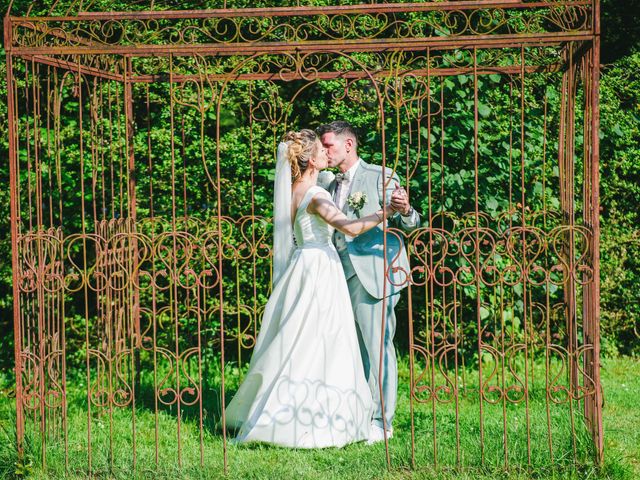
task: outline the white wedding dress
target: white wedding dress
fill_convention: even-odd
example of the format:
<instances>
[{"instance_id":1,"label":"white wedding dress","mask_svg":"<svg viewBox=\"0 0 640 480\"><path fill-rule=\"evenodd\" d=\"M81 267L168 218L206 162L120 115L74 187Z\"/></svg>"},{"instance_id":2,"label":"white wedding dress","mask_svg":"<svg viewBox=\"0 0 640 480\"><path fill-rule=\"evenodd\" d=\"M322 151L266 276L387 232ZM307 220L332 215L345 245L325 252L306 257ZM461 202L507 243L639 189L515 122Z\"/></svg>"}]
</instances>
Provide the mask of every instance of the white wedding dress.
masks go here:
<instances>
[{"instance_id":1,"label":"white wedding dress","mask_svg":"<svg viewBox=\"0 0 640 480\"><path fill-rule=\"evenodd\" d=\"M276 285L266 306L260 330L247 375L226 411L227 426L238 429L235 442L265 442L288 447L307 448L338 447L368 438L372 403L370 390L365 379L348 289L340 260L331 239L334 229L321 218L306 211L309 201L317 195L331 196L319 186L312 186L305 194L296 212L294 223L294 231L297 246L286 269Z\"/></svg>"}]
</instances>

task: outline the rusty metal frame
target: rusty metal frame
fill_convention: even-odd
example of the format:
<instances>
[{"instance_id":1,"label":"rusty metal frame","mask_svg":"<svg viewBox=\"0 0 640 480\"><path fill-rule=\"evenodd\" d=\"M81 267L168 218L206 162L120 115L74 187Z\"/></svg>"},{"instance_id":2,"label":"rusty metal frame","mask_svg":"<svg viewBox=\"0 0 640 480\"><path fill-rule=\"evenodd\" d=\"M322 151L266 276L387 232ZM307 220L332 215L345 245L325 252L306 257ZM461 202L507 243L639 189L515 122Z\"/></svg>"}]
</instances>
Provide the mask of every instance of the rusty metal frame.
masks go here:
<instances>
[{"instance_id":1,"label":"rusty metal frame","mask_svg":"<svg viewBox=\"0 0 640 480\"><path fill-rule=\"evenodd\" d=\"M519 94L520 131L509 139L511 157L514 144L526 145L525 116L526 79L537 74L558 74L562 79L557 142L561 218L555 227L537 226L536 216L527 211L525 149L520 147L521 199L513 203L510 183L509 207L500 218L508 227L487 228L479 197L480 149L474 148L475 208L449 225L432 200L432 153L445 148L427 141L428 206L426 226L405 238L414 268L407 273L411 394L411 463L415 468L419 432L414 429L414 410L431 405L433 464L438 467L437 412L441 405L455 405L456 465L462 466L458 404L469 383L456 378L466 368L458 363L461 286L476 288L477 357L488 354L501 372L501 385L493 384L478 360L479 452L485 464L484 406L503 405L504 467L509 467L506 404L524 403L527 434L526 464L532 463L529 393L535 347L545 351L549 454L553 461L550 408L565 404L570 410L574 459L577 455L574 409L582 406L598 463L603 460L602 392L599 371L599 211L598 96L600 37L600 0L453 0L433 3L377 3L348 6L121 12L79 12L75 15L34 17L5 16L4 25L7 69L17 427L18 447L22 452L27 412L33 415L46 464L48 411L57 411L68 462L66 335L73 322L65 317L65 295L83 297L85 348L91 347L90 302L97 302L107 346L92 353L105 365L94 367L86 353L88 470L92 469L91 405L111 416L120 405L132 408L133 467L136 463L135 429L136 389L140 387L140 355L153 355L156 432L155 460L158 464L158 403L178 408L178 460L181 464L180 429L182 403L199 405L200 460L203 464L202 337L207 315L219 315L219 336L214 341L220 352L223 471L228 468L224 411L225 315L241 317L240 306L232 313L225 312L222 272L228 270L227 258L253 262L253 336L257 327L257 262L269 258L255 224L264 221L251 202L251 214L234 220L225 212L220 147L216 148L215 172L203 167L215 194L216 214L198 226L198 254L191 250L197 238L187 232L187 175L184 169L184 193L177 193L179 144L184 148L184 116L178 121L179 95L185 85L196 84L209 88L219 120L224 89L236 82L304 80L309 84L329 80L381 82L390 93L395 87L389 78L419 79L429 92L440 91L440 112L436 112L427 93L425 122L428 132L439 121L444 132L444 79L458 75L469 75L474 85L473 115L474 145L479 145L479 77L498 74L509 78L515 99ZM100 215L94 190L93 215L82 200L82 232L63 232L62 190L44 195L39 133L43 110L48 123L69 79L78 102L80 157L85 158L83 125L90 121L90 135L96 136L107 109L111 140L122 143L120 206L106 216L105 198L115 205L117 194L103 195ZM168 231L154 230L153 180L149 180L150 219L138 219L137 178L145 163L134 152L136 87L145 91L148 120L151 85L169 83L171 147L171 211ZM509 346L488 331L480 291L490 287L505 302L505 285L522 287L524 341ZM197 320L197 345L183 352L179 347L179 307L159 307L165 294L174 302L193 286L202 289L188 307ZM174 358L176 371L191 356L197 356L198 379L181 388L179 372L173 390L155 377L158 355ZM497 267L487 267L480 247L487 243L519 265L519 280L512 284L504 271L494 283L487 278ZM576 104L579 87L584 94L581 193L576 193ZM172 315L175 332L174 352L156 346L156 316ZM528 290L553 284L565 292L562 306L535 305ZM171 251L171 282L165 289L155 263L145 270L141 263L159 255L162 247ZM122 97L108 89L108 106L90 107L90 119L83 118L83 94L96 103L108 81L122 86ZM560 385L550 372L550 356L559 355L566 364L568 385ZM514 354L524 352L524 381L512 370L517 385L504 385ZM92 392L92 368L107 368L106 378L123 383ZM461 267L455 273L435 252L436 243L457 252ZM413 179L408 153L405 168L386 153L382 129L382 163ZM224 230L234 225L252 247L227 245ZM552 315L566 322L566 346L552 339ZM558 261L541 266L524 262L533 247ZM201 272L179 270L177 252L186 250L187 262L201 262ZM380 64L371 70L349 54L376 54ZM251 343L251 334L237 333L238 362ZM441 61L445 52L462 52L465 59L453 67ZM104 148L87 142L93 161L105 161ZM149 126L147 173L153 178L152 141ZM455 380L448 377L443 362L455 362ZM547 320L535 325L533 310L540 308ZM452 328L438 318L439 308L452 318ZM217 296L218 308L207 312L206 300ZM347 58L351 67L344 70L335 65L337 58ZM424 316L426 336L420 337L417 318ZM27 158L29 171L25 183L20 154ZM402 71L397 68L398 54L411 64ZM140 294L150 295L152 304L141 306ZM22 62L26 77L19 77L15 62ZM503 52L512 62L499 55L478 59L486 53ZM204 95L195 109L204 118ZM43 81L56 84L42 96ZM545 271L545 280L538 284L532 276ZM109 322L119 314L121 332ZM388 467L392 467L388 439L385 443ZM218 145L222 131L217 121L214 134ZM83 159L78 164L81 180L86 176ZM59 201L59 219L54 221L54 201ZM95 251L95 265L89 266L88 251ZM547 105L545 100L545 150L547 146ZM108 183L93 178L93 190ZM113 339L122 343L112 358ZM72 252L84 252L82 261L72 257ZM515 14L531 15L518 24ZM198 63L191 72L185 59ZM84 219L93 217L93 232ZM386 235L405 235L389 228ZM545 336L534 331L546 325ZM154 319L143 326L144 314ZM47 380L47 369L58 372ZM380 112L386 108L379 94ZM32 116L22 125L21 115ZM157 62L149 68L142 60ZM81 181L82 196L89 195Z\"/></svg>"}]
</instances>

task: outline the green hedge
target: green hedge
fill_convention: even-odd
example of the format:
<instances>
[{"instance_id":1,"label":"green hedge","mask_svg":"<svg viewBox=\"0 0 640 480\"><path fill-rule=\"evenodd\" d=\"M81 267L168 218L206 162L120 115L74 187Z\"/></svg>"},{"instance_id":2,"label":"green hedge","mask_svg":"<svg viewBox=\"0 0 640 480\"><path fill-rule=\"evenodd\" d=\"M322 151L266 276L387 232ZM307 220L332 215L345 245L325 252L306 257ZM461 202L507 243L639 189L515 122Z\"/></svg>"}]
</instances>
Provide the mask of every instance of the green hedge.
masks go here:
<instances>
[{"instance_id":1,"label":"green hedge","mask_svg":"<svg viewBox=\"0 0 640 480\"><path fill-rule=\"evenodd\" d=\"M638 155L640 148L640 53L631 53L603 69L601 84L601 151L602 253L602 328L604 349L607 354L639 352L637 331L640 327L640 307L638 291L640 284L640 246L639 221L640 187L637 181L640 177ZM6 260L0 264L0 328L7 334L0 337L0 367L9 368L12 364L12 286L10 257L9 188L0 188L0 255ZM461 162L471 162L473 121L468 116L472 91L468 76L461 75L447 80L443 86L445 95L452 99L457 96L461 108L447 118L456 120L447 125L446 137L451 139L446 150L457 154ZM501 140L512 128L499 118L493 116L491 108L508 103L506 84L497 77L489 76L482 79L485 84L481 94L480 118L486 125L482 154L501 159L500 150L505 148ZM490 215L505 207L499 191L505 183L506 165L497 161L482 166L482 203ZM297 123L304 125L317 120L323 111L330 118L343 117L347 112L341 104L332 105L325 99L330 98L331 89L340 87L339 83L323 82L307 100L307 110L298 116ZM449 209L455 203L463 213L473 202L472 194L463 186L473 172L468 169L452 169L443 173L449 197L436 200L436 208ZM558 92L535 81L526 86L531 95L526 127L535 149L540 149L541 116L540 98L552 98ZM223 118L223 148L240 158L246 157L246 145L243 141L247 134L242 115ZM0 68L0 157L7 159L6 87L4 62ZM267 152L263 152L265 165L256 171L256 199L264 204L271 196L268 189L272 171ZM251 184L240 182L233 188L227 188L229 205L241 205ZM419 206L424 211L427 206L423 172L419 172L411 184L415 197L423 199ZM194 185L188 194L204 209L210 208L209 192ZM375 115L364 107L355 117L349 112L354 123L365 128L375 123ZM376 161L376 147L380 139L373 127L364 141ZM246 163L223 165L227 179L235 171L247 178ZM167 134L161 127L153 131L154 146L167 146ZM167 175L167 149L158 158L158 176ZM166 108L155 108L154 126L168 120ZM0 165L0 184L8 186L8 163L4 160ZM257 143L273 134L269 129L254 129ZM71 146L64 161L70 169L76 156ZM77 210L69 203L67 213L72 222L78 222ZM230 90L230 98L243 101L243 89ZM527 185L537 192L539 179L526 178ZM136 148L143 153L146 136L137 138ZM186 155L196 155L197 145L186 145ZM160 193L167 186L159 182L156 192ZM549 198L552 207L558 196L553 193ZM14 11L19 11L23 2L17 2ZM146 188L145 180L141 178L140 189ZM618 19L605 14L605 21ZM154 94L161 96L163 92L159 88ZM550 176L558 175L551 169ZM431 131L438 135L437 127ZM634 46L640 45L636 38Z\"/></svg>"}]
</instances>

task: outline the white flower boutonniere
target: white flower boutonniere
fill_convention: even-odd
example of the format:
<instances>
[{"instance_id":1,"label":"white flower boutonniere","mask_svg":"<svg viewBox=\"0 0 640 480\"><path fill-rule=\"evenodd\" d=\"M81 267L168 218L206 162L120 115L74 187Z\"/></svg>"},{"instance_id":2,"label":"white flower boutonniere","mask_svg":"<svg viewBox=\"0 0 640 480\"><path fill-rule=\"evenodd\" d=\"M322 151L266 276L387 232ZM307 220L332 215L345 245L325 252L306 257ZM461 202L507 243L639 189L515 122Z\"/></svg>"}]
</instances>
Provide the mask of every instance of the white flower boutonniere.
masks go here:
<instances>
[{"instance_id":1,"label":"white flower boutonniere","mask_svg":"<svg viewBox=\"0 0 640 480\"><path fill-rule=\"evenodd\" d=\"M356 214L359 214L359 211L363 208L367 201L367 197L366 193L358 191L358 192L353 193L348 197L347 201L349 206L355 210Z\"/></svg>"}]
</instances>

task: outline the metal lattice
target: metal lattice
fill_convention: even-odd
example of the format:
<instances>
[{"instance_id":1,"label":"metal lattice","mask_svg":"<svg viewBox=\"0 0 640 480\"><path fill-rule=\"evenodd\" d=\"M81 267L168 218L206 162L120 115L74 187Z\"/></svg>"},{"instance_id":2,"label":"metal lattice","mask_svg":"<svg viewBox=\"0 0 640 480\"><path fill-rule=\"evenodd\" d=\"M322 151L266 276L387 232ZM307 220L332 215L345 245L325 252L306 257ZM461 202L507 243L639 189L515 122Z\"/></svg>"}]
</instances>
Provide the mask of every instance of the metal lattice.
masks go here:
<instances>
[{"instance_id":1,"label":"metal lattice","mask_svg":"<svg viewBox=\"0 0 640 480\"><path fill-rule=\"evenodd\" d=\"M460 1L383 3L317 7L305 6L203 10L139 10L128 12L93 12L79 4L79 12L5 18L8 83L17 423L19 445L27 434L36 440L43 463L53 449L69 457L69 424L84 426L88 471L113 467L113 442L129 442L133 467L138 463L136 438L143 433L154 439L152 464L170 455L227 470L224 405L250 355L270 285L270 178L276 145L286 130L325 120L327 115L358 118L364 137L362 155L399 172L425 222L411 235L388 228L387 235L403 236L412 264L399 310L398 344L408 352L409 452L411 465L534 465L562 458L582 459L585 435L590 436L599 461L603 450L602 399L599 372L599 259L598 134L599 6L597 0ZM165 413L175 418L175 447L168 449L159 438L166 433ZM141 432L135 420L144 410L155 418L152 431ZM324 100L325 111L308 110L304 99ZM217 459L204 455L207 441L219 445ZM463 444L467 430L476 432L473 445ZM526 436L526 445L510 441L517 434ZM200 445L196 457L183 445ZM537 411L547 423L531 424ZM497 450L487 437L500 438Z\"/></svg>"}]
</instances>

